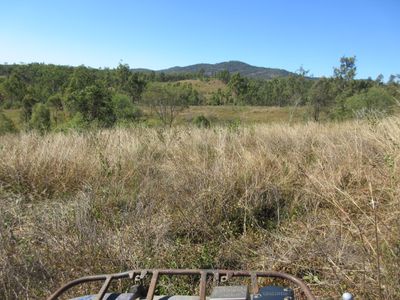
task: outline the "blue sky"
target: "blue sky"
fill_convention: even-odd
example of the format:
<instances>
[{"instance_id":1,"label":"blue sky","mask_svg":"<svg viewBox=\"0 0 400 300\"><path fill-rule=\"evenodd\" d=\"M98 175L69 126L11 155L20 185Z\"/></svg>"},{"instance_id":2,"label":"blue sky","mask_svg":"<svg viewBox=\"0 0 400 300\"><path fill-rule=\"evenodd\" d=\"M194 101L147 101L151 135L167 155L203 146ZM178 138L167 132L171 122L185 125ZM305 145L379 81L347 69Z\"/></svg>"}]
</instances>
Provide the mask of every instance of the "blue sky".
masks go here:
<instances>
[{"instance_id":1,"label":"blue sky","mask_svg":"<svg viewBox=\"0 0 400 300\"><path fill-rule=\"evenodd\" d=\"M283 68L294 72L302 65L316 76L330 76L340 57L357 55L358 78L375 77L381 73L387 78L391 74L400 74L400 0L295 1L249 0L245 1L225 0L149 0L133 1L111 0L107 1L77 0L0 0L0 63L39 62L73 65L85 65L95 67L116 67L121 60L133 67L160 69L178 65L182 66L202 62L213 63L230 60L238 60L259 66Z\"/></svg>"}]
</instances>

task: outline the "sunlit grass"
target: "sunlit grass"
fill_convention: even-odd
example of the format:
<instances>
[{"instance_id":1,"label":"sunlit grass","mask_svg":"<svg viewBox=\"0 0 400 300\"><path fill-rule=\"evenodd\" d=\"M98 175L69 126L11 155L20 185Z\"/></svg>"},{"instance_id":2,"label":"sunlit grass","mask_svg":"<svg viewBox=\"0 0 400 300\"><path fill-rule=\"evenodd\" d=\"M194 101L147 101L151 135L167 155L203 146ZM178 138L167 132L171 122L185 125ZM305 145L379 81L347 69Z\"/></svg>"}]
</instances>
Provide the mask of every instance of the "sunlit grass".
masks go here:
<instances>
[{"instance_id":1,"label":"sunlit grass","mask_svg":"<svg viewBox=\"0 0 400 300\"><path fill-rule=\"evenodd\" d=\"M170 129L140 127L83 132L37 134L32 132L0 136L0 298L44 298L64 282L83 275L121 271L127 269L151 267L162 268L217 268L282 270L304 278L320 298L336 298L345 290L353 291L360 299L376 299L379 294L378 272L381 276L381 287L388 299L399 299L400 293L398 282L399 274L400 190L400 118L394 117L383 120L319 124L314 123L286 125L279 123L231 127L227 126L202 129L181 125ZM380 257L380 269L376 267Z\"/></svg>"}]
</instances>

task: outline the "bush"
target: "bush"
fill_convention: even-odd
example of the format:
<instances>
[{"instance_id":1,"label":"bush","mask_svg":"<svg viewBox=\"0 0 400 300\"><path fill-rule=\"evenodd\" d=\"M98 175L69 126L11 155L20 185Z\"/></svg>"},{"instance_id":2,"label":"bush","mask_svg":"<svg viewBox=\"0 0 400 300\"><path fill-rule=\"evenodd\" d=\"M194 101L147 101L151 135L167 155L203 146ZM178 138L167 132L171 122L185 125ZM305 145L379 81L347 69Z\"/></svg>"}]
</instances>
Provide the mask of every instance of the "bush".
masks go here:
<instances>
[{"instance_id":1,"label":"bush","mask_svg":"<svg viewBox=\"0 0 400 300\"><path fill-rule=\"evenodd\" d=\"M4 113L0 112L0 135L7 133L12 133L17 131L12 120L7 117Z\"/></svg>"},{"instance_id":2,"label":"bush","mask_svg":"<svg viewBox=\"0 0 400 300\"><path fill-rule=\"evenodd\" d=\"M70 130L80 132L85 130L89 128L89 122L85 120L84 116L79 112L75 114L74 115L68 122L67 122L58 127L57 130L58 131L66 132Z\"/></svg>"},{"instance_id":3,"label":"bush","mask_svg":"<svg viewBox=\"0 0 400 300\"><path fill-rule=\"evenodd\" d=\"M171 85L164 85L152 84L147 86L146 90L143 95L143 102L150 106L160 120L164 126L168 126L171 127L175 120L178 114L188 107L188 101L187 99L188 95L185 87L179 84Z\"/></svg>"},{"instance_id":4,"label":"bush","mask_svg":"<svg viewBox=\"0 0 400 300\"><path fill-rule=\"evenodd\" d=\"M7 100L4 99L1 103L1 108L6 109L10 109L14 107L15 108L19 108L19 106L17 105L13 105L13 102L12 101L7 99Z\"/></svg>"},{"instance_id":5,"label":"bush","mask_svg":"<svg viewBox=\"0 0 400 300\"><path fill-rule=\"evenodd\" d=\"M130 121L136 120L142 116L142 114L141 110L134 105L131 100L127 95L123 94L115 94L112 98L113 111L118 121L119 120L132 120Z\"/></svg>"},{"instance_id":6,"label":"bush","mask_svg":"<svg viewBox=\"0 0 400 300\"><path fill-rule=\"evenodd\" d=\"M241 126L241 122L240 119L232 119L234 120L229 120L227 123L227 127L230 132L237 132L239 131Z\"/></svg>"},{"instance_id":7,"label":"bush","mask_svg":"<svg viewBox=\"0 0 400 300\"><path fill-rule=\"evenodd\" d=\"M75 114L79 112L87 122L94 122L102 127L109 127L113 125L116 120L113 109L112 104L112 99L110 91L99 83L88 86L81 90L76 91L72 93L67 97L66 102L68 108L71 113Z\"/></svg>"},{"instance_id":8,"label":"bush","mask_svg":"<svg viewBox=\"0 0 400 300\"><path fill-rule=\"evenodd\" d=\"M200 128L209 128L210 126L210 121L203 115L199 115L193 119L193 124Z\"/></svg>"},{"instance_id":9,"label":"bush","mask_svg":"<svg viewBox=\"0 0 400 300\"><path fill-rule=\"evenodd\" d=\"M378 114L384 114L391 113L393 109L393 105L395 104L393 97L386 91L380 87L372 87L365 92L357 94L346 99L345 102L346 112L348 116L360 115L365 115L369 113Z\"/></svg>"},{"instance_id":10,"label":"bush","mask_svg":"<svg viewBox=\"0 0 400 300\"><path fill-rule=\"evenodd\" d=\"M49 130L51 126L50 111L48 107L44 104L40 103L34 105L31 119L30 124L32 128L37 130L41 132L47 131Z\"/></svg>"},{"instance_id":11,"label":"bush","mask_svg":"<svg viewBox=\"0 0 400 300\"><path fill-rule=\"evenodd\" d=\"M20 117L22 122L26 123L30 121L32 114L33 106L38 102L37 99L36 99L30 95L25 95L23 99L22 100L22 108Z\"/></svg>"}]
</instances>

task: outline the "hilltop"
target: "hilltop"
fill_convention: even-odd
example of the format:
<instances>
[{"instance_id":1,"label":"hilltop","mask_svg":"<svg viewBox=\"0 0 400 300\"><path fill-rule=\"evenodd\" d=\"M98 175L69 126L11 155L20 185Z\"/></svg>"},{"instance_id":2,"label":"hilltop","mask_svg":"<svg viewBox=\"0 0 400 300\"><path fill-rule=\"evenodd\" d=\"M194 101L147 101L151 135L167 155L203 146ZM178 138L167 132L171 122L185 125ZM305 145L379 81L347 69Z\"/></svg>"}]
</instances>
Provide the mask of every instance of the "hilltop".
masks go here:
<instances>
[{"instance_id":1,"label":"hilltop","mask_svg":"<svg viewBox=\"0 0 400 300\"><path fill-rule=\"evenodd\" d=\"M203 70L205 75L209 76L221 71L227 70L231 73L239 73L243 76L250 78L261 79L271 79L277 77L285 77L294 74L286 70L282 69L253 66L249 64L243 62L237 61L229 61L213 64L203 63L195 64L187 66L177 66L161 70L156 71L154 72L160 73L171 74L194 73L198 73ZM149 72L153 70L139 68L137 69L133 69L133 71L138 71L142 72L147 71Z\"/></svg>"}]
</instances>

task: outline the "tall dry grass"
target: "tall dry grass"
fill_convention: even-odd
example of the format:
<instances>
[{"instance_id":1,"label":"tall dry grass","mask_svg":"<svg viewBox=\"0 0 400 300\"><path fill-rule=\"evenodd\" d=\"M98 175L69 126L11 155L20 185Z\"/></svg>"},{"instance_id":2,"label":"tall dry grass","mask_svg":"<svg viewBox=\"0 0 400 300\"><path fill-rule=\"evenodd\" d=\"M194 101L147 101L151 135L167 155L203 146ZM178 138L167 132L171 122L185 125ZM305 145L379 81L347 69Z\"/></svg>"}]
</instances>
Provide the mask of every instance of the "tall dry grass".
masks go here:
<instances>
[{"instance_id":1,"label":"tall dry grass","mask_svg":"<svg viewBox=\"0 0 400 300\"><path fill-rule=\"evenodd\" d=\"M345 290L350 290L361 299L399 299L400 257L400 118L390 118L377 123L353 122L338 124L309 124L290 127L278 125L231 128L200 129L179 127L166 130L137 128L107 130L91 133L50 134L43 136L32 133L0 136L0 299L26 298L30 299L43 298L64 282L83 275L146 267L264 269L282 270L304 278L321 299L336 297Z\"/></svg>"}]
</instances>

